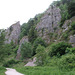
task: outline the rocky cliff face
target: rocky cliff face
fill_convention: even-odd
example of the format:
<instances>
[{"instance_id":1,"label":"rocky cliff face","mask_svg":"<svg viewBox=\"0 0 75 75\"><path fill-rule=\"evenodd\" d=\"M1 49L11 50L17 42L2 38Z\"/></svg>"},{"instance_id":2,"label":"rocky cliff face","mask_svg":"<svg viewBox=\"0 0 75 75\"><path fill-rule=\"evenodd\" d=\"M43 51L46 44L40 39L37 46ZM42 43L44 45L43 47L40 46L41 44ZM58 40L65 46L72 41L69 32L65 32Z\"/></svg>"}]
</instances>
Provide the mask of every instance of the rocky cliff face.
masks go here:
<instances>
[{"instance_id":1,"label":"rocky cliff face","mask_svg":"<svg viewBox=\"0 0 75 75\"><path fill-rule=\"evenodd\" d=\"M68 20L66 20L62 26L61 28L60 25L61 24L59 24L61 20L61 13L60 15L61 11L59 8L58 8L54 6L49 8L48 7L47 12L46 10L42 18L41 17L41 21L37 24L36 28L38 32L38 36L41 37L43 38L41 39L43 39L48 43L54 42L58 41L56 42L65 41L71 43L74 48L75 46L75 35L71 33L74 31L72 30L70 30L72 24L75 20L75 16Z\"/></svg>"},{"instance_id":2,"label":"rocky cliff face","mask_svg":"<svg viewBox=\"0 0 75 75\"><path fill-rule=\"evenodd\" d=\"M12 40L16 45L18 42L18 41L20 34L20 30L21 26L20 28L20 22L18 22L12 25L5 31L6 33L5 39L6 39L5 43L10 43Z\"/></svg>"},{"instance_id":3,"label":"rocky cliff face","mask_svg":"<svg viewBox=\"0 0 75 75\"><path fill-rule=\"evenodd\" d=\"M44 16L42 17L40 22L38 23L36 28L38 32L38 35L44 39L45 39L45 40L48 44L50 41L49 33L51 33L55 31L53 30L59 27L59 23L61 19L60 9L54 6L52 7L51 7L48 9L47 10L44 14Z\"/></svg>"},{"instance_id":4,"label":"rocky cliff face","mask_svg":"<svg viewBox=\"0 0 75 75\"><path fill-rule=\"evenodd\" d=\"M21 55L21 46L24 42L28 42L28 36L24 36L20 41L19 46L17 53L16 59L20 59Z\"/></svg>"}]
</instances>

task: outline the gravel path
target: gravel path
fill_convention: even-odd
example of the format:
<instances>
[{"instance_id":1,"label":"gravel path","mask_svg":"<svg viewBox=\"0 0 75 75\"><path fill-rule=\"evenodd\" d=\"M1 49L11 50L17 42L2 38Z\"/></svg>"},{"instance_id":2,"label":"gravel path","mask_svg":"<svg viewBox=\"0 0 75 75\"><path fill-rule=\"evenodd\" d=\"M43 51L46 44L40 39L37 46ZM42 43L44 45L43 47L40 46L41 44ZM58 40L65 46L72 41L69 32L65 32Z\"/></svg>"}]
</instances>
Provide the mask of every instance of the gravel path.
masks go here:
<instances>
[{"instance_id":1,"label":"gravel path","mask_svg":"<svg viewBox=\"0 0 75 75\"><path fill-rule=\"evenodd\" d=\"M5 68L8 70L5 72L5 75L25 75L18 72L14 69L9 68Z\"/></svg>"}]
</instances>

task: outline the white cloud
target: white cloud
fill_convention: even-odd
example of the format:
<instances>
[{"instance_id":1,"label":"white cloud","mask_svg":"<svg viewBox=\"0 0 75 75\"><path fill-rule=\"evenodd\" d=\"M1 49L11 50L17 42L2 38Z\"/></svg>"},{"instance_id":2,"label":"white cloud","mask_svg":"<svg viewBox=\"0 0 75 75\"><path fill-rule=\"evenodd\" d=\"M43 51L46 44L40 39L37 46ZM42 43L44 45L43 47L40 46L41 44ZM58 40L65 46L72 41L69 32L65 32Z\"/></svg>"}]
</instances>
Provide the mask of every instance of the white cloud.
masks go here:
<instances>
[{"instance_id":1,"label":"white cloud","mask_svg":"<svg viewBox=\"0 0 75 75\"><path fill-rule=\"evenodd\" d=\"M20 21L21 23L21 24L28 21L30 19L28 18L33 18L35 15L44 11L45 11L52 2L53 1L55 0L0 0L0 29L3 28L7 28L8 27L16 21Z\"/></svg>"}]
</instances>

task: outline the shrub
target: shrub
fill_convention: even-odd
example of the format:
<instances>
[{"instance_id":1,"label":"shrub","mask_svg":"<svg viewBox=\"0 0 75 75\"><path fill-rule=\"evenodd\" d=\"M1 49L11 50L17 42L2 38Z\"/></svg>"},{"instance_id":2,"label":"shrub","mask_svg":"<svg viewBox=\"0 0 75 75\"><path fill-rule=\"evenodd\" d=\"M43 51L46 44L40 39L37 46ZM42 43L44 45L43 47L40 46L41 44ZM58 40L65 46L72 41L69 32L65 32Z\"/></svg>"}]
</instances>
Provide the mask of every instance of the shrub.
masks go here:
<instances>
[{"instance_id":1,"label":"shrub","mask_svg":"<svg viewBox=\"0 0 75 75\"><path fill-rule=\"evenodd\" d=\"M73 48L68 48L66 49L66 53L70 53L71 55L71 53L75 54L75 47Z\"/></svg>"},{"instance_id":2,"label":"shrub","mask_svg":"<svg viewBox=\"0 0 75 75\"><path fill-rule=\"evenodd\" d=\"M75 30L75 22L72 22L71 27L72 30Z\"/></svg>"},{"instance_id":3,"label":"shrub","mask_svg":"<svg viewBox=\"0 0 75 75\"><path fill-rule=\"evenodd\" d=\"M73 1L69 3L68 6L68 13L70 14L70 18L71 17L75 16L75 0L74 1L72 0Z\"/></svg>"},{"instance_id":4,"label":"shrub","mask_svg":"<svg viewBox=\"0 0 75 75\"><path fill-rule=\"evenodd\" d=\"M12 67L13 65L18 63L20 61L17 61L13 59L10 60L6 62L4 62L3 66L6 67Z\"/></svg>"},{"instance_id":5,"label":"shrub","mask_svg":"<svg viewBox=\"0 0 75 75\"><path fill-rule=\"evenodd\" d=\"M17 44L16 48L13 49L14 53L17 53L17 51L19 47Z\"/></svg>"},{"instance_id":6,"label":"shrub","mask_svg":"<svg viewBox=\"0 0 75 75\"><path fill-rule=\"evenodd\" d=\"M29 58L33 55L33 51L31 43L28 42L24 42L21 46L21 55L22 59L25 58Z\"/></svg>"},{"instance_id":7,"label":"shrub","mask_svg":"<svg viewBox=\"0 0 75 75\"><path fill-rule=\"evenodd\" d=\"M69 34L65 33L64 33L62 37L64 41L65 40L69 40L68 39Z\"/></svg>"},{"instance_id":8,"label":"shrub","mask_svg":"<svg viewBox=\"0 0 75 75\"><path fill-rule=\"evenodd\" d=\"M58 65L60 69L70 69L75 68L75 55L73 54L66 54L68 55L63 55L60 60L59 59Z\"/></svg>"},{"instance_id":9,"label":"shrub","mask_svg":"<svg viewBox=\"0 0 75 75\"><path fill-rule=\"evenodd\" d=\"M35 26L32 26L29 31L28 36L29 42L33 43L34 41L37 37L37 31L35 30Z\"/></svg>"},{"instance_id":10,"label":"shrub","mask_svg":"<svg viewBox=\"0 0 75 75\"><path fill-rule=\"evenodd\" d=\"M62 27L65 21L65 20L69 19L69 15L70 16L68 12L67 5L68 4L61 4L60 7L61 11L61 15L62 19L61 17L60 27Z\"/></svg>"},{"instance_id":11,"label":"shrub","mask_svg":"<svg viewBox=\"0 0 75 75\"><path fill-rule=\"evenodd\" d=\"M36 50L36 53L39 53L44 51L45 47L40 45L41 44L39 44Z\"/></svg>"},{"instance_id":12,"label":"shrub","mask_svg":"<svg viewBox=\"0 0 75 75\"><path fill-rule=\"evenodd\" d=\"M44 40L43 40L39 37L34 41L33 46L34 46L33 51L34 49L34 54L36 53L36 49L40 43L41 47L42 46L46 47L46 44Z\"/></svg>"},{"instance_id":13,"label":"shrub","mask_svg":"<svg viewBox=\"0 0 75 75\"><path fill-rule=\"evenodd\" d=\"M46 56L45 47L40 45L39 44L36 50L37 56L36 54L37 60L36 58L36 63L38 66L42 66L44 63Z\"/></svg>"},{"instance_id":14,"label":"shrub","mask_svg":"<svg viewBox=\"0 0 75 75\"><path fill-rule=\"evenodd\" d=\"M55 33L49 33L50 38L52 38L54 34Z\"/></svg>"},{"instance_id":15,"label":"shrub","mask_svg":"<svg viewBox=\"0 0 75 75\"><path fill-rule=\"evenodd\" d=\"M69 48L73 47L69 44L64 42L60 42L56 44L55 44L52 46L50 51L49 54L51 57L56 56L61 56L65 54L66 52L65 53L67 46Z\"/></svg>"}]
</instances>

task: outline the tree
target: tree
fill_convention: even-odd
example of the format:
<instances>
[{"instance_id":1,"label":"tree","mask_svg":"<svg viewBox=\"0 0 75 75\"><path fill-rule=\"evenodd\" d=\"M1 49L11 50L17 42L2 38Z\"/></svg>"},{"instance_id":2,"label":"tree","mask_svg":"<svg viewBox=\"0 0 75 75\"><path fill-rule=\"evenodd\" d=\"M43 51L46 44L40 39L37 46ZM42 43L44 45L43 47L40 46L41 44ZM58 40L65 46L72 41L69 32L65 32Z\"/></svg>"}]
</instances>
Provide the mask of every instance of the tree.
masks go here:
<instances>
[{"instance_id":1,"label":"tree","mask_svg":"<svg viewBox=\"0 0 75 75\"><path fill-rule=\"evenodd\" d=\"M21 46L21 55L22 59L26 58L30 58L33 54L33 51L31 43L28 42L24 42Z\"/></svg>"},{"instance_id":2,"label":"tree","mask_svg":"<svg viewBox=\"0 0 75 75\"><path fill-rule=\"evenodd\" d=\"M37 31L35 30L35 26L32 26L30 30L29 31L28 37L30 42L33 43L34 41L37 37Z\"/></svg>"},{"instance_id":3,"label":"tree","mask_svg":"<svg viewBox=\"0 0 75 75\"><path fill-rule=\"evenodd\" d=\"M36 57L36 64L40 66L43 65L46 58L46 56L45 47L40 45L39 44L36 50L36 54L37 52Z\"/></svg>"},{"instance_id":4,"label":"tree","mask_svg":"<svg viewBox=\"0 0 75 75\"><path fill-rule=\"evenodd\" d=\"M2 61L6 52L5 53L4 47L5 49L4 44L5 37L4 30L1 30L0 33L0 61Z\"/></svg>"},{"instance_id":5,"label":"tree","mask_svg":"<svg viewBox=\"0 0 75 75\"><path fill-rule=\"evenodd\" d=\"M33 51L34 56L36 53L36 49L40 43L41 47L42 46L46 47L47 45L44 40L41 40L43 39L39 37L34 41L33 46L34 46Z\"/></svg>"},{"instance_id":6,"label":"tree","mask_svg":"<svg viewBox=\"0 0 75 75\"><path fill-rule=\"evenodd\" d=\"M68 11L70 15L70 17L71 17L75 16L75 1L71 2L68 4Z\"/></svg>"}]
</instances>

